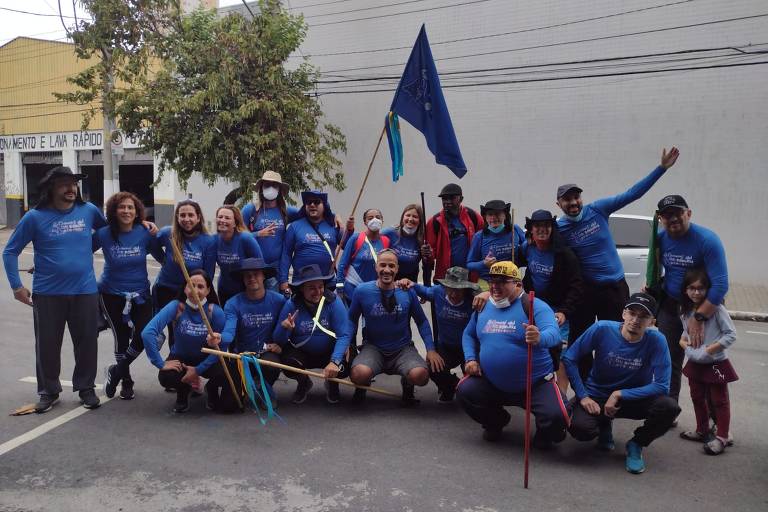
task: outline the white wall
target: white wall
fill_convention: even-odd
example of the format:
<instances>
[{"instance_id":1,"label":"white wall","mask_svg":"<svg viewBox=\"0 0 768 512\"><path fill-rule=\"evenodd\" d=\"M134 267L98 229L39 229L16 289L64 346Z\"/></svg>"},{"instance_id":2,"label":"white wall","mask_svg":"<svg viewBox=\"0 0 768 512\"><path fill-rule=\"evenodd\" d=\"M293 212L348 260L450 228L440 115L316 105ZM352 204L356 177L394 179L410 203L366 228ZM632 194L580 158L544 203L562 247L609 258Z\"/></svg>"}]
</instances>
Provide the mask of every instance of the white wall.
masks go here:
<instances>
[{"instance_id":1,"label":"white wall","mask_svg":"<svg viewBox=\"0 0 768 512\"><path fill-rule=\"evenodd\" d=\"M538 207L553 209L556 185L573 181L583 186L586 201L623 191L657 165L662 147L676 145L682 150L678 164L642 199L624 209L624 213L652 214L656 201L667 193L680 193L688 199L696 221L715 230L725 242L732 282L768 284L768 271L756 255L768 253L765 232L768 204L764 197L768 148L767 143L768 65L658 74L444 90L469 173L460 183L465 191L466 203L474 207L492 197L511 201L520 219ZM663 0L621 1L493 1L408 15L310 28L303 55L412 45L422 22L426 23L435 59L457 55L531 46L767 13L766 2L703 0L601 20L495 38L440 45L435 42L549 25L668 3ZM587 43L437 62L438 72L653 53L666 51L768 42L768 17ZM433 212L440 208L436 195L443 184L456 180L448 169L436 165L420 134L402 122L406 176L393 185L385 140L357 214L369 206L384 209L385 221L395 221L403 205L418 200L418 190L427 192L427 210ZM347 137L349 150L343 162L349 189L332 195L335 210L346 215L351 208L393 95L388 93L327 95L321 99L328 120L340 126ZM308 24L447 5L434 1L325 17L309 16L383 4L380 0L359 0L353 3L305 9ZM325 71L406 61L410 49L311 59ZM403 66L338 73L346 76L399 75ZM716 64L715 59L690 61L690 65ZM742 57L744 61L768 60L768 55Z\"/></svg>"}]
</instances>

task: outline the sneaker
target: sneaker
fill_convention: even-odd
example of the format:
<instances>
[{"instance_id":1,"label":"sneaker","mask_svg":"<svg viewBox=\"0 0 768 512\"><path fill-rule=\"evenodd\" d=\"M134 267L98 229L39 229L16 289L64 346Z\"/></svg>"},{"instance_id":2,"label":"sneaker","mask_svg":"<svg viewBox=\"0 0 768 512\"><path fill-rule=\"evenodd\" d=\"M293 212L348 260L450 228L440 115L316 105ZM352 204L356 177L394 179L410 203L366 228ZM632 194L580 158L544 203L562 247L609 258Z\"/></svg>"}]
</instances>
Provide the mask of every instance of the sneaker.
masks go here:
<instances>
[{"instance_id":1,"label":"sneaker","mask_svg":"<svg viewBox=\"0 0 768 512\"><path fill-rule=\"evenodd\" d=\"M483 440L493 443L498 442L502 438L503 428L494 428L482 427L484 428L482 436Z\"/></svg>"},{"instance_id":2,"label":"sneaker","mask_svg":"<svg viewBox=\"0 0 768 512\"><path fill-rule=\"evenodd\" d=\"M118 384L120 381L118 374L118 369L117 364L112 364L105 369L105 374L104 387L105 395L109 398L113 398L116 392Z\"/></svg>"},{"instance_id":3,"label":"sneaker","mask_svg":"<svg viewBox=\"0 0 768 512\"><path fill-rule=\"evenodd\" d=\"M189 395L186 393L177 393L177 398L173 410L174 413L184 413L188 411L190 407L189 402Z\"/></svg>"},{"instance_id":4,"label":"sneaker","mask_svg":"<svg viewBox=\"0 0 768 512\"><path fill-rule=\"evenodd\" d=\"M292 397L291 402L295 404L300 404L306 401L308 393L312 389L313 385L312 381L309 377L303 376L304 377L299 379L296 389Z\"/></svg>"},{"instance_id":5,"label":"sneaker","mask_svg":"<svg viewBox=\"0 0 768 512\"><path fill-rule=\"evenodd\" d=\"M683 431L678 435L683 439L695 442L706 442L710 436L707 434L703 434L697 431Z\"/></svg>"},{"instance_id":6,"label":"sneaker","mask_svg":"<svg viewBox=\"0 0 768 512\"><path fill-rule=\"evenodd\" d=\"M438 390L438 403L445 404L452 403L454 399L455 395L455 388L445 388L447 389Z\"/></svg>"},{"instance_id":7,"label":"sneaker","mask_svg":"<svg viewBox=\"0 0 768 512\"><path fill-rule=\"evenodd\" d=\"M703 450L704 448L704 452L710 455L718 455L722 454L725 450L726 445L721 438L715 436L710 440L704 443Z\"/></svg>"},{"instance_id":8,"label":"sneaker","mask_svg":"<svg viewBox=\"0 0 768 512\"><path fill-rule=\"evenodd\" d=\"M642 448L638 443L633 440L631 440L626 443L626 459L625 466L627 471L633 474L639 474L645 472L645 464L642 455Z\"/></svg>"},{"instance_id":9,"label":"sneaker","mask_svg":"<svg viewBox=\"0 0 768 512\"><path fill-rule=\"evenodd\" d=\"M615 448L615 444L612 433L612 425L613 424L609 423L605 425L600 425L600 427L597 444L597 448L602 451L613 451Z\"/></svg>"},{"instance_id":10,"label":"sneaker","mask_svg":"<svg viewBox=\"0 0 768 512\"><path fill-rule=\"evenodd\" d=\"M132 400L135 396L133 388L135 382L130 379L126 379L124 378L121 382L121 388L119 398L125 400Z\"/></svg>"},{"instance_id":11,"label":"sneaker","mask_svg":"<svg viewBox=\"0 0 768 512\"><path fill-rule=\"evenodd\" d=\"M732 433L729 433L729 435L726 441L726 446L730 447L734 445L734 438ZM711 431L712 435L716 435L717 433L717 426L715 423L712 427Z\"/></svg>"},{"instance_id":12,"label":"sneaker","mask_svg":"<svg viewBox=\"0 0 768 512\"><path fill-rule=\"evenodd\" d=\"M367 391L366 389L356 388L353 395L353 401L357 402L361 402L365 401L367 395Z\"/></svg>"},{"instance_id":13,"label":"sneaker","mask_svg":"<svg viewBox=\"0 0 768 512\"><path fill-rule=\"evenodd\" d=\"M402 393L401 398L403 403L407 405L414 405L419 403L419 400L415 398L415 386L407 381L406 377L402 377L401 380Z\"/></svg>"},{"instance_id":14,"label":"sneaker","mask_svg":"<svg viewBox=\"0 0 768 512\"><path fill-rule=\"evenodd\" d=\"M54 404L58 401L59 395L55 394L56 395L40 395L39 400L35 405L35 412L39 414L47 412L52 409Z\"/></svg>"},{"instance_id":15,"label":"sneaker","mask_svg":"<svg viewBox=\"0 0 768 512\"><path fill-rule=\"evenodd\" d=\"M340 400L340 395L339 384L336 382L325 381L326 397L327 402L331 404L337 404Z\"/></svg>"},{"instance_id":16,"label":"sneaker","mask_svg":"<svg viewBox=\"0 0 768 512\"><path fill-rule=\"evenodd\" d=\"M100 407L100 400L96 395L94 389L87 389L85 390L81 390L79 393L80 400L83 406L87 409L94 409Z\"/></svg>"}]
</instances>

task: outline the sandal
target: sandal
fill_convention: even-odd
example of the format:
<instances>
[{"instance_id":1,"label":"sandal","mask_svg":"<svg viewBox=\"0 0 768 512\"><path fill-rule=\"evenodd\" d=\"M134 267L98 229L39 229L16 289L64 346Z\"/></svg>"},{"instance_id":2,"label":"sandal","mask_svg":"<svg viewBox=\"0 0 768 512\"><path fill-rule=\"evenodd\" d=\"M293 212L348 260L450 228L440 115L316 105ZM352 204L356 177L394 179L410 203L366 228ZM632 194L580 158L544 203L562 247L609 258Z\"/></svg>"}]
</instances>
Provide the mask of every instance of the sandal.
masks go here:
<instances>
[{"instance_id":1,"label":"sandal","mask_svg":"<svg viewBox=\"0 0 768 512\"><path fill-rule=\"evenodd\" d=\"M684 431L679 434L681 438L691 441L698 442L706 442L709 436L698 432L699 431Z\"/></svg>"}]
</instances>

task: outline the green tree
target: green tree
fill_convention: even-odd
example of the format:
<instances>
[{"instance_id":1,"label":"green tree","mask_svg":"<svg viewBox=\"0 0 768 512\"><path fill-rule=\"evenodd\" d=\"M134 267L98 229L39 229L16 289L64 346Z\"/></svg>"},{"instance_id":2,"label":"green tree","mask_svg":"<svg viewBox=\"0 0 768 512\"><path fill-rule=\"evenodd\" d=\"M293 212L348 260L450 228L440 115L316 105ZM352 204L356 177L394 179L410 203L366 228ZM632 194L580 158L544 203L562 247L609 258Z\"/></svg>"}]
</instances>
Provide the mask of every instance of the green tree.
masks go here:
<instances>
[{"instance_id":1,"label":"green tree","mask_svg":"<svg viewBox=\"0 0 768 512\"><path fill-rule=\"evenodd\" d=\"M205 182L212 184L220 177L239 184L245 200L251 197L254 182L267 170L279 172L293 191L330 186L341 191L345 186L338 153L346 152L346 139L337 126L322 122L322 109L312 93L318 72L306 60L291 68L286 66L287 59L299 46L307 32L303 17L286 14L277 0L262 0L258 14L247 18L235 13L219 19L213 12L199 10L183 18L175 30L167 35L162 45L160 69L150 79L134 84L118 108L122 127L129 133L139 135L142 146L162 156L160 172L175 171L183 187L195 171L200 173Z\"/></svg>"}]
</instances>

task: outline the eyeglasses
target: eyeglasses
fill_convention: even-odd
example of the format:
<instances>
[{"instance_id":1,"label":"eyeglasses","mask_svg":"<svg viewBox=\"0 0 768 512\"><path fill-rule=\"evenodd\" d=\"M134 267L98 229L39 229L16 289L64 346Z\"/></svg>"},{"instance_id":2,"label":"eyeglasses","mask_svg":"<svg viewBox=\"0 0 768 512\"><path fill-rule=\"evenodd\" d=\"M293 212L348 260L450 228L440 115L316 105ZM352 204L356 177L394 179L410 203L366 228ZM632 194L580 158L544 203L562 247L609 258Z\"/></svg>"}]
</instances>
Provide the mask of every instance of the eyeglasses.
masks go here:
<instances>
[{"instance_id":1,"label":"eyeglasses","mask_svg":"<svg viewBox=\"0 0 768 512\"><path fill-rule=\"evenodd\" d=\"M706 289L708 288L704 287L689 286L685 288L687 292L696 293L704 293L708 290Z\"/></svg>"},{"instance_id":2,"label":"eyeglasses","mask_svg":"<svg viewBox=\"0 0 768 512\"><path fill-rule=\"evenodd\" d=\"M323 203L322 199L309 199L304 203L307 205L319 205Z\"/></svg>"}]
</instances>

